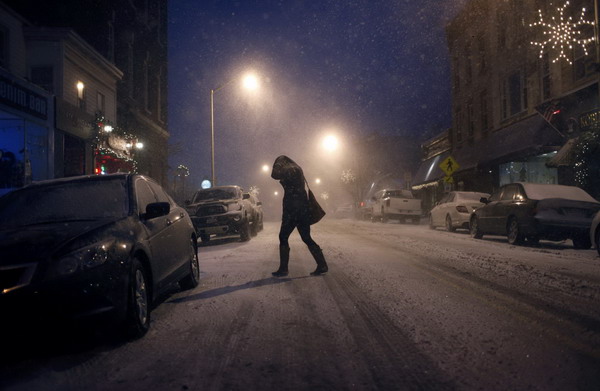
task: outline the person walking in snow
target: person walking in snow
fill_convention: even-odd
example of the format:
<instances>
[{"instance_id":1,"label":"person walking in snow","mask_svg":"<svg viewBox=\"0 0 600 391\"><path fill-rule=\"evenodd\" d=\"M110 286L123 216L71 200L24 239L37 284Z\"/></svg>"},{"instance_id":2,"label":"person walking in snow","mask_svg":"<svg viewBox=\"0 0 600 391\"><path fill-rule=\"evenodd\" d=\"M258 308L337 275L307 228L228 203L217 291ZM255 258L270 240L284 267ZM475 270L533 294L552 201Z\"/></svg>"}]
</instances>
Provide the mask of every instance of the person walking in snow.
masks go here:
<instances>
[{"instance_id":1,"label":"person walking in snow","mask_svg":"<svg viewBox=\"0 0 600 391\"><path fill-rule=\"evenodd\" d=\"M282 154L275 160L271 176L274 180L279 180L284 190L282 221L281 228L279 234L279 245L280 265L278 270L272 273L273 276L280 277L288 275L288 267L290 247L288 241L289 237L295 228L297 228L302 240L308 247L317 264L317 268L309 274L314 275L320 275L328 272L328 267L321 248L311 237L308 207L308 196L305 187L305 179L302 168L290 158Z\"/></svg>"}]
</instances>

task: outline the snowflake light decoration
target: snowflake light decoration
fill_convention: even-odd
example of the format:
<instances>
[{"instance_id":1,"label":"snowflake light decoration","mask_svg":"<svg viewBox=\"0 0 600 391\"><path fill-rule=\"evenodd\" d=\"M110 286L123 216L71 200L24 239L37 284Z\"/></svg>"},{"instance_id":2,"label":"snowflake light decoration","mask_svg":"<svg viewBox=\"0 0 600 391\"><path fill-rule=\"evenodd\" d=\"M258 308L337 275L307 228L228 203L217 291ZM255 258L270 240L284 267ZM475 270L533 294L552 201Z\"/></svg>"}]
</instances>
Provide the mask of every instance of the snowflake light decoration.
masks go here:
<instances>
[{"instance_id":1,"label":"snowflake light decoration","mask_svg":"<svg viewBox=\"0 0 600 391\"><path fill-rule=\"evenodd\" d=\"M581 33L580 28L584 25L594 26L594 22L584 19L586 10L583 7L578 21L574 22L571 16L565 18L565 11L569 4L569 0L561 7L557 8L558 14L558 21L554 15L551 22L545 22L541 9L539 9L539 19L537 22L530 24L530 27L540 26L546 29L543 33L548 38L541 42L531 42L532 45L540 47L540 58L542 58L545 47L549 46L554 50L559 50L558 56L551 61L554 63L563 57L570 65L572 62L564 51L573 49L573 46L580 46L587 57L587 53L586 45L594 40L594 37L585 39L580 38Z\"/></svg>"},{"instance_id":2,"label":"snowflake light decoration","mask_svg":"<svg viewBox=\"0 0 600 391\"><path fill-rule=\"evenodd\" d=\"M346 184L352 183L356 180L356 176L355 175L351 169L346 169L348 170L343 170L341 178L342 182Z\"/></svg>"}]
</instances>

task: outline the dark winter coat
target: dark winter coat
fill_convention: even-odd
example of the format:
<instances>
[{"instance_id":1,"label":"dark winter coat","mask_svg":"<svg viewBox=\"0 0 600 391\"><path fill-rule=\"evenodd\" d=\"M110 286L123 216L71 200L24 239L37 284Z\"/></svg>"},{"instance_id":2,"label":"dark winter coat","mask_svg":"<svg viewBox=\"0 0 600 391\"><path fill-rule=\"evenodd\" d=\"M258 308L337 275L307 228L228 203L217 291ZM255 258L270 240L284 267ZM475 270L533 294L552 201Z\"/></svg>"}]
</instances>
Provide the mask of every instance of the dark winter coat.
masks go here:
<instances>
[{"instance_id":1,"label":"dark winter coat","mask_svg":"<svg viewBox=\"0 0 600 391\"><path fill-rule=\"evenodd\" d=\"M283 208L283 218L290 217L303 218L308 216L308 198L305 186L305 179L302 168L290 158L282 154L275 160L271 176L274 179L279 180L284 189Z\"/></svg>"}]
</instances>

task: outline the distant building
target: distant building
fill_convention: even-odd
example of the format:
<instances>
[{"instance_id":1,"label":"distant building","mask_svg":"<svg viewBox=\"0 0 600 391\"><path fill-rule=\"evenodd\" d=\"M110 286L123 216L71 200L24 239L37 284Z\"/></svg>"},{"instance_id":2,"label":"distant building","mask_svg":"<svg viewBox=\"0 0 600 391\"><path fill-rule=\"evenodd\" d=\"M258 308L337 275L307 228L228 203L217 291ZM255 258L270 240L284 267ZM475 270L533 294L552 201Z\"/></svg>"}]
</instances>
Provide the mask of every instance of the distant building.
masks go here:
<instances>
[{"instance_id":1,"label":"distant building","mask_svg":"<svg viewBox=\"0 0 600 391\"><path fill-rule=\"evenodd\" d=\"M73 29L101 55L123 72L122 78L117 85L117 125L135 141L143 143L143 150L136 153L135 159L138 164L138 171L154 178L166 186L167 179L167 146L169 135L167 127L167 1L161 0L128 1L108 0L62 0L58 1L18 0L3 0L10 6L37 27L49 27Z\"/></svg>"},{"instance_id":2,"label":"distant building","mask_svg":"<svg viewBox=\"0 0 600 391\"><path fill-rule=\"evenodd\" d=\"M566 58L556 59L558 52L548 47L541 48L530 43L544 40L543 26L530 26L543 16L546 22L559 21L559 5L540 0L471 0L447 27L447 36L451 59L453 124L449 136L451 147L450 154L461 167L452 174L454 186L461 184L464 189L489 192L503 184L515 181L573 184L573 162L564 157L574 143L569 139L576 139L582 132L598 128L599 120L598 84L599 80L597 53L593 43L586 44L587 56L580 44L564 51ZM583 7L588 8L584 18L594 20L594 2L590 0L573 0L564 8L565 18L572 15L575 22L579 19ZM582 37L594 38L593 26L581 25ZM423 162L425 167L433 157ZM445 176L438 171L439 180Z\"/></svg>"}]
</instances>

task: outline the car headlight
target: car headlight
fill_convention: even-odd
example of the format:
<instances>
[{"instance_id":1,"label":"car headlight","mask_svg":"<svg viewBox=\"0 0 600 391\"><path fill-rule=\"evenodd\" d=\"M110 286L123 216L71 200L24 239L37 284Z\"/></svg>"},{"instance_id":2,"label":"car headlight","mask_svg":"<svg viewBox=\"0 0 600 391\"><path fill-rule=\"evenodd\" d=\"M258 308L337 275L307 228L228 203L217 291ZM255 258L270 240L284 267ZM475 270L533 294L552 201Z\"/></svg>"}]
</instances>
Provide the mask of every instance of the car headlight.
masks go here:
<instances>
[{"instance_id":1,"label":"car headlight","mask_svg":"<svg viewBox=\"0 0 600 391\"><path fill-rule=\"evenodd\" d=\"M235 202L227 205L228 211L229 212L233 211L237 211L241 210L242 207L240 203Z\"/></svg>"},{"instance_id":2,"label":"car headlight","mask_svg":"<svg viewBox=\"0 0 600 391\"><path fill-rule=\"evenodd\" d=\"M115 241L109 240L86 246L70 253L60 258L56 265L56 272L60 275L70 275L80 270L84 270L96 267L102 265L108 260L110 252Z\"/></svg>"}]
</instances>

